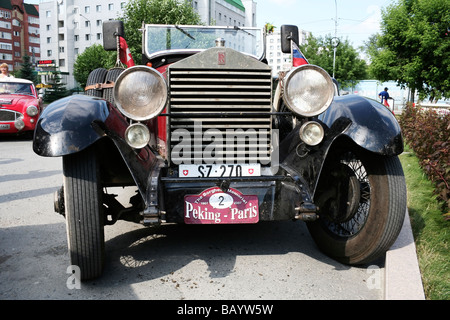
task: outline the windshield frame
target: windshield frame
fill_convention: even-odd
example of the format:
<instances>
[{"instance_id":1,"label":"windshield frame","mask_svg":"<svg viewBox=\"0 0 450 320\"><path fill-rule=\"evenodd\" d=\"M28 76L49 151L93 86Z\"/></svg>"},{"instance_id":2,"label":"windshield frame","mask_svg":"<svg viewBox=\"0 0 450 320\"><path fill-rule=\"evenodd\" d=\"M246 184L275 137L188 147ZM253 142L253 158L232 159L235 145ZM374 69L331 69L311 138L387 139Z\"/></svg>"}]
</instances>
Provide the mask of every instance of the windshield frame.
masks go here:
<instances>
[{"instance_id":1,"label":"windshield frame","mask_svg":"<svg viewBox=\"0 0 450 320\"><path fill-rule=\"evenodd\" d=\"M149 59L153 59L160 56L177 53L196 53L215 47L215 43L211 38L211 43L208 42L208 48L191 48L190 46L193 42L188 39L196 39L190 34L197 29L199 33L201 29L210 30L215 30L222 35L228 32L233 33L231 32L241 33L245 36L247 34L256 37L255 42L261 47L252 46L253 53L242 50L231 48L242 53L257 58L259 61L265 57L265 50L266 40L263 28L255 27L219 26L186 25L173 25L151 24L145 24L143 32L143 54ZM150 29L155 29L157 28L171 30L176 30L180 32L180 34L184 34L184 40L189 42L189 47L179 48L173 48L169 49L165 48L150 51L149 42ZM219 34L213 39L223 38ZM227 42L225 42L225 47L230 48L227 46ZM205 31L204 34L208 34Z\"/></svg>"}]
</instances>

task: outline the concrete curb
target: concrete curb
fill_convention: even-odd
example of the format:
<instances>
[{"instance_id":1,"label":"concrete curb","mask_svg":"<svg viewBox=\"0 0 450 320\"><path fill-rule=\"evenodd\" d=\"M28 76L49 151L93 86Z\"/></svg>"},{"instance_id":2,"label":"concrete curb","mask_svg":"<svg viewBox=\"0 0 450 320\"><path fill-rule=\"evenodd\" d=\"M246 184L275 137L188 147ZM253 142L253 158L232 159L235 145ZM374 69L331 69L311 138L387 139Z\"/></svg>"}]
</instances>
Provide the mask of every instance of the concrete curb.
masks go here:
<instances>
[{"instance_id":1,"label":"concrete curb","mask_svg":"<svg viewBox=\"0 0 450 320\"><path fill-rule=\"evenodd\" d=\"M424 290L417 258L416 249L412 232L408 211L407 211L402 229L397 240L386 254L385 271L385 300L425 300Z\"/></svg>"}]
</instances>

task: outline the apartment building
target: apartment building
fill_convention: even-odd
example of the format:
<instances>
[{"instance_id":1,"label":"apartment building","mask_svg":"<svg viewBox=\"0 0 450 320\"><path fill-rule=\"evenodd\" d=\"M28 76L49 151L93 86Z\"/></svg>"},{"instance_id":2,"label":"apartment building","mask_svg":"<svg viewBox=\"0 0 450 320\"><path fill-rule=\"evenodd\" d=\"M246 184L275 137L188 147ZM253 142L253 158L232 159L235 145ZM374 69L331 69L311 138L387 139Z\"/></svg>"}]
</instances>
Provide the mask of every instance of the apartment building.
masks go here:
<instances>
[{"instance_id":1,"label":"apartment building","mask_svg":"<svg viewBox=\"0 0 450 320\"><path fill-rule=\"evenodd\" d=\"M102 24L104 20L117 18L123 11L125 0L99 0L95 1L71 0L42 0L39 6L40 15L41 37L41 59L46 60L52 60L62 74L62 80L68 89L75 88L77 84L73 76L73 66L77 55L82 53L86 48L96 44L102 44Z\"/></svg>"},{"instance_id":2,"label":"apartment building","mask_svg":"<svg viewBox=\"0 0 450 320\"><path fill-rule=\"evenodd\" d=\"M23 57L26 55L30 56L32 62L36 62L40 57L40 37L39 10L37 5L27 4L20 0L0 0L0 63L7 63L10 71L20 68L23 61Z\"/></svg>"},{"instance_id":3,"label":"apartment building","mask_svg":"<svg viewBox=\"0 0 450 320\"><path fill-rule=\"evenodd\" d=\"M190 0L194 9L198 12L204 22L210 25L225 26L252 27L256 27L256 2L253 0Z\"/></svg>"}]
</instances>

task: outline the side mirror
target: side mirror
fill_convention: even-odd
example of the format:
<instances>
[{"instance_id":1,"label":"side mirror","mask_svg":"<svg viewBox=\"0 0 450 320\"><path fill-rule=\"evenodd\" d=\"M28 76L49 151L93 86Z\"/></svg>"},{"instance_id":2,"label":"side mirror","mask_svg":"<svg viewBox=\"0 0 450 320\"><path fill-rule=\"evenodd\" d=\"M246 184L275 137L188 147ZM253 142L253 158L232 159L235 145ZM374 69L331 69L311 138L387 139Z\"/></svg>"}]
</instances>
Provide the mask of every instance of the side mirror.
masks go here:
<instances>
[{"instance_id":1,"label":"side mirror","mask_svg":"<svg viewBox=\"0 0 450 320\"><path fill-rule=\"evenodd\" d=\"M113 51L117 50L117 41L116 36L120 36L124 37L124 28L123 21L119 20L108 20L103 22L103 46L105 50L109 51Z\"/></svg>"},{"instance_id":2,"label":"side mirror","mask_svg":"<svg viewBox=\"0 0 450 320\"><path fill-rule=\"evenodd\" d=\"M284 53L290 53L291 51L291 40L298 44L299 40L299 38L298 27L294 25L282 25L281 28L281 51Z\"/></svg>"}]
</instances>

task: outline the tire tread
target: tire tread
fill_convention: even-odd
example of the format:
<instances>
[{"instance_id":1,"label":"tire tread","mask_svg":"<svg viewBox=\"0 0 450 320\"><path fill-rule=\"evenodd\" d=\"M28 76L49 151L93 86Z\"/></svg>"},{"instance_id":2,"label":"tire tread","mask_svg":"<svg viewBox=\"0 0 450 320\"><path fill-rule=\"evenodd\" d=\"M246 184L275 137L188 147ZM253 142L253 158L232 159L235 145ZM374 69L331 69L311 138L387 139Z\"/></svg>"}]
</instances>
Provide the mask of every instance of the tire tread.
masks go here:
<instances>
[{"instance_id":1,"label":"tire tread","mask_svg":"<svg viewBox=\"0 0 450 320\"><path fill-rule=\"evenodd\" d=\"M72 264L79 266L81 271L81 279L84 280L95 278L101 274L103 268L104 252L104 229L101 217L100 195L98 185L97 166L94 151L90 148L81 152L68 156L64 156L63 167L65 178L65 193L67 228L68 238L71 260Z\"/></svg>"}]
</instances>

